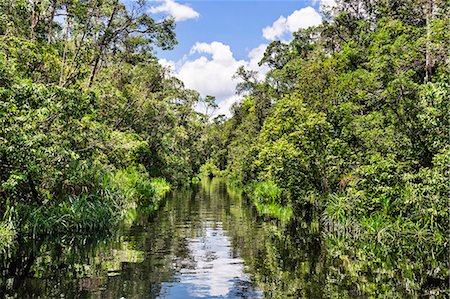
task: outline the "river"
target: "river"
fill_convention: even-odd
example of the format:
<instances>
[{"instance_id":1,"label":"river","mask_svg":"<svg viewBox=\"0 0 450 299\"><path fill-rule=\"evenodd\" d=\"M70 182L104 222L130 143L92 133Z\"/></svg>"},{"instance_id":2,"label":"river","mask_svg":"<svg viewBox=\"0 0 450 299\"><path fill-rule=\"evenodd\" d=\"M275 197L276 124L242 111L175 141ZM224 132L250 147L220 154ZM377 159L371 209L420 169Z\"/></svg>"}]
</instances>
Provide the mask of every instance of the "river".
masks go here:
<instances>
[{"instance_id":1,"label":"river","mask_svg":"<svg viewBox=\"0 0 450 299\"><path fill-rule=\"evenodd\" d=\"M27 244L22 257L17 257L22 274L3 281L3 290L8 298L221 298L263 298L271 292L282 294L304 292L310 292L314 289L314 276L303 286L287 275L294 270L310 271L311 263L320 259L319 240L313 235L294 244L282 231L288 228L277 221L263 221L249 203L235 190L229 187L221 179L203 180L197 187L174 191L164 202L163 206L152 216L138 212L129 216L130 220L112 237L98 239L94 236L70 237L43 240L32 245Z\"/></svg>"},{"instance_id":2,"label":"river","mask_svg":"<svg viewBox=\"0 0 450 299\"><path fill-rule=\"evenodd\" d=\"M230 187L221 179L208 180L204 179L197 186L172 192L158 211L150 215L144 211L131 211L121 227L111 236L67 236L53 237L42 240L25 240L7 266L10 276L0 277L0 298L107 298L111 299L152 298L208 298L368 298L367 294L376 294L382 292L390 297L407 298L415 297L419 292L410 287L420 285L420 292L428 297L446 297L449 284L444 280L430 279L430 275L410 276L411 263L394 262L409 256L420 262L423 257L417 253L402 253L384 254L385 245L372 243L343 235L324 232L320 219L307 209L296 211L296 218L286 222L260 216L238 190ZM353 252L358 256L358 260L348 255ZM417 263L420 271L424 264Z\"/></svg>"}]
</instances>

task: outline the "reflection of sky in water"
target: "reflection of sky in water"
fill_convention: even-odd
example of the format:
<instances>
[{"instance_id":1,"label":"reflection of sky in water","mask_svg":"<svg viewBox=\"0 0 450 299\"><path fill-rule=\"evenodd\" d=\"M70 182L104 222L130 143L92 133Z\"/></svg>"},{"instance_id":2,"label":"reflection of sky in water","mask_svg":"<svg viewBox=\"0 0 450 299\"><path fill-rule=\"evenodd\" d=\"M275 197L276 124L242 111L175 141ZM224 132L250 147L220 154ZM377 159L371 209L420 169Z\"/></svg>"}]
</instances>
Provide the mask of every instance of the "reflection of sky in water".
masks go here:
<instances>
[{"instance_id":1,"label":"reflection of sky in water","mask_svg":"<svg viewBox=\"0 0 450 299\"><path fill-rule=\"evenodd\" d=\"M214 223L208 222L201 237L188 239L190 255L189 260L175 261L182 264L180 273L175 279L176 282L167 283L163 283L161 292L159 298L261 298L260 292L256 292L251 285L249 277L244 273L243 260L232 255L230 239L222 228L220 223Z\"/></svg>"}]
</instances>

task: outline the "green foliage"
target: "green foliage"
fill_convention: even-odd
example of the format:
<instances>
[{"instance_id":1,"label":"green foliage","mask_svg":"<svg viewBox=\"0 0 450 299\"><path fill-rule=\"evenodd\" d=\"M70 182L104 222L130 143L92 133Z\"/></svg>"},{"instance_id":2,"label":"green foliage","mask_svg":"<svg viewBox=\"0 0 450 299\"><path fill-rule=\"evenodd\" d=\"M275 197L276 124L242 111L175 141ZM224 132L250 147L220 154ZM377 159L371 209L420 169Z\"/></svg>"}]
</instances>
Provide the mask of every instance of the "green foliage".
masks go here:
<instances>
[{"instance_id":1,"label":"green foliage","mask_svg":"<svg viewBox=\"0 0 450 299\"><path fill-rule=\"evenodd\" d=\"M265 201L293 207L294 215L310 209L320 210L326 245L337 271L329 273L332 279L345 282L352 291L342 295L349 298L356 294L363 297L437 297L446 295L445 277L448 273L448 242L444 236L449 232L448 178L449 79L448 50L449 30L442 30L449 21L449 1L395 3L391 1L341 1L329 11L328 20L318 27L298 31L290 43L274 42L268 47L261 62L270 68L264 81L258 81L251 71L241 69L237 72L243 81L237 89L245 94L243 101L233 107L233 118L214 126L223 133L216 142L223 147L211 153L212 161L234 181L251 187L257 208L263 212L270 208L260 206Z\"/></svg>"},{"instance_id":2,"label":"green foliage","mask_svg":"<svg viewBox=\"0 0 450 299\"><path fill-rule=\"evenodd\" d=\"M283 195L283 190L277 186L274 182L270 181L262 181L260 182L256 182L249 186L249 195L258 212L262 215L264 215L286 221L290 220L293 215L293 208L286 204Z\"/></svg>"},{"instance_id":3,"label":"green foliage","mask_svg":"<svg viewBox=\"0 0 450 299\"><path fill-rule=\"evenodd\" d=\"M327 18L320 26L298 31L290 43L275 41L268 47L261 63L271 68L263 81L254 72L240 68L236 74L241 80L237 89L244 99L232 106L233 117L228 120L218 117L209 123L209 116L193 111L200 101L210 109L215 109L214 97L201 98L197 92L185 89L181 81L170 76L153 55L153 45L168 50L176 44L173 19L157 22L146 13L145 1L138 1L136 11L117 1L0 1L0 202L0 248L12 247L16 234L78 233L112 229L136 205L153 211L172 185L188 184L199 172L208 175L227 175L232 184L249 186L256 207L262 213L286 219L305 210L320 210L325 242L336 271L330 273L331 281L344 281L353 294L365 297L396 297L398 292L408 297L441 296L448 276L448 208L450 151L448 145L449 109L449 1L427 1L425 9L418 1L341 1L327 13Z\"/></svg>"},{"instance_id":4,"label":"green foliage","mask_svg":"<svg viewBox=\"0 0 450 299\"><path fill-rule=\"evenodd\" d=\"M143 167L139 168L131 167L117 171L112 177L106 189L116 190L115 192L119 193L121 198L126 198L126 202L136 202L141 205L156 205L170 191L171 185L163 178L150 178Z\"/></svg>"},{"instance_id":5,"label":"green foliage","mask_svg":"<svg viewBox=\"0 0 450 299\"><path fill-rule=\"evenodd\" d=\"M80 165L77 173L64 183L68 191L67 199L59 202L49 201L42 205L29 205L19 204L17 208L17 216L20 220L20 228L22 235L31 230L33 235L102 232L111 232L127 214L129 210L141 205L150 211L158 208L160 202L170 189L170 185L164 178L149 178L143 167L131 167L113 172L109 172L99 165L92 165L88 167Z\"/></svg>"},{"instance_id":6,"label":"green foliage","mask_svg":"<svg viewBox=\"0 0 450 299\"><path fill-rule=\"evenodd\" d=\"M200 167L200 175L205 176L211 177L216 177L220 176L220 171L216 165L210 160L207 161L207 162Z\"/></svg>"},{"instance_id":7,"label":"green foliage","mask_svg":"<svg viewBox=\"0 0 450 299\"><path fill-rule=\"evenodd\" d=\"M257 201L261 203L282 203L282 191L274 182L270 181L265 181L261 182L258 182L254 183L252 187L253 187L252 198Z\"/></svg>"},{"instance_id":8,"label":"green foliage","mask_svg":"<svg viewBox=\"0 0 450 299\"><path fill-rule=\"evenodd\" d=\"M11 221L1 221L0 224L0 254L2 255L6 255L6 252L12 247L14 243L14 239L16 235L16 232Z\"/></svg>"},{"instance_id":9,"label":"green foliage","mask_svg":"<svg viewBox=\"0 0 450 299\"><path fill-rule=\"evenodd\" d=\"M54 234L64 234L89 233L101 231L108 232L115 226L120 218L116 217L113 207L106 201L91 199L83 193L82 195L72 197L55 205L47 206L35 206L31 205L18 207L18 214L21 220L21 224L22 234L26 234L30 229L34 237L37 235Z\"/></svg>"},{"instance_id":10,"label":"green foliage","mask_svg":"<svg viewBox=\"0 0 450 299\"><path fill-rule=\"evenodd\" d=\"M290 220L293 216L293 210L292 208L288 206L284 206L276 203L267 203L255 201L254 204L259 214L273 218L278 219L284 222L286 222Z\"/></svg>"},{"instance_id":11,"label":"green foliage","mask_svg":"<svg viewBox=\"0 0 450 299\"><path fill-rule=\"evenodd\" d=\"M2 230L2 244L9 240L10 233L18 233L20 238L26 235L81 233L96 231L110 231L137 205L155 210L172 185L187 183L205 161L204 149L198 141L206 125L207 117L193 111L200 99L198 92L185 89L179 80L170 76L154 57L153 46L168 50L176 44L173 19L157 22L148 15L145 1L139 1L131 8L118 1L0 1L0 158L0 217L8 220Z\"/></svg>"}]
</instances>

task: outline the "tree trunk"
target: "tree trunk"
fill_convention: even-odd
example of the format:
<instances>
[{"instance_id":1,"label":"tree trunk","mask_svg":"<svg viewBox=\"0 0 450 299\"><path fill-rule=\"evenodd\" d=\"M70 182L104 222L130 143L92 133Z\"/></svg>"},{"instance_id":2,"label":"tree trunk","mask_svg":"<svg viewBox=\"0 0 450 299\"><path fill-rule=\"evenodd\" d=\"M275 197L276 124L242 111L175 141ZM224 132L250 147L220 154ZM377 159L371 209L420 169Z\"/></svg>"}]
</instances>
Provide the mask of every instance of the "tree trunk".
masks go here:
<instances>
[{"instance_id":1,"label":"tree trunk","mask_svg":"<svg viewBox=\"0 0 450 299\"><path fill-rule=\"evenodd\" d=\"M66 28L64 40L64 48L61 66L60 76L59 85L62 86L62 84L64 81L64 73L66 56L67 48L69 41L69 35L70 21L70 17L71 16L67 15L66 24Z\"/></svg>"},{"instance_id":2,"label":"tree trunk","mask_svg":"<svg viewBox=\"0 0 450 299\"><path fill-rule=\"evenodd\" d=\"M47 36L48 43L51 43L52 39L52 35L53 23L56 12L57 2L57 0L53 0L52 3L51 12L49 22Z\"/></svg>"},{"instance_id":3,"label":"tree trunk","mask_svg":"<svg viewBox=\"0 0 450 299\"><path fill-rule=\"evenodd\" d=\"M38 23L39 17L39 7L41 3L41 1L39 0L37 1L33 1L32 4L33 5L31 18L30 35L30 39L33 40L35 39L35 31Z\"/></svg>"},{"instance_id":4,"label":"tree trunk","mask_svg":"<svg viewBox=\"0 0 450 299\"><path fill-rule=\"evenodd\" d=\"M95 77L103 51L108 42L109 36L112 35L111 30L111 26L118 9L118 5L115 5L112 11L104 34L100 40L100 41L97 48L98 48L97 52L94 57L94 63L90 78L88 87L91 87Z\"/></svg>"},{"instance_id":5,"label":"tree trunk","mask_svg":"<svg viewBox=\"0 0 450 299\"><path fill-rule=\"evenodd\" d=\"M432 20L433 18L433 7L434 5L433 0L426 0L426 47L425 68L425 82L429 81L431 77L432 73L433 65L433 60L431 52L431 28L430 30Z\"/></svg>"}]
</instances>

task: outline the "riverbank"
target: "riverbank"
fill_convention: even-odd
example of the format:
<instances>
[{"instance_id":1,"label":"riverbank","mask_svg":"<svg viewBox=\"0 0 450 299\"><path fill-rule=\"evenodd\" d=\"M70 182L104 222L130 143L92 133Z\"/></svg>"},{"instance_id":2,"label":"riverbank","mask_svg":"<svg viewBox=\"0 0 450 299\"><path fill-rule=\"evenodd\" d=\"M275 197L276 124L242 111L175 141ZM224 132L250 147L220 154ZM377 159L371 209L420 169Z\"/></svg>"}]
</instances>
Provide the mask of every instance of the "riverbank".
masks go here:
<instances>
[{"instance_id":1,"label":"riverbank","mask_svg":"<svg viewBox=\"0 0 450 299\"><path fill-rule=\"evenodd\" d=\"M392 297L409 297L424 296L436 298L442 298L449 295L449 271L448 240L445 236L445 228L439 225L438 214L433 215L435 222L426 222L427 213L431 212L431 206L420 215L407 214L399 215L395 213L399 201L408 203L407 198L401 197L395 202L380 202L382 209L376 211L360 210L353 197L340 193L331 193L327 195L310 194L302 198L289 198L284 190L271 181L263 181L241 186L242 189L255 207L259 215L285 223L295 231L305 227L315 232L319 231L320 245L326 253L326 259L329 266L328 279L342 282L336 287L332 282L330 292L338 292L343 299L357 296ZM445 187L442 181L430 179L428 191ZM413 193L418 192L417 187L408 186ZM409 199L413 200L413 195L409 193ZM442 200L441 196L435 199ZM296 228L291 226L301 225Z\"/></svg>"},{"instance_id":2,"label":"riverbank","mask_svg":"<svg viewBox=\"0 0 450 299\"><path fill-rule=\"evenodd\" d=\"M79 180L76 185L71 185L73 191L63 199L49 198L41 204L18 204L8 210L8 219L0 224L0 252L6 252L14 247L16 238L33 238L41 236L85 234L95 233L107 235L114 231L133 209L139 208L149 213L158 209L161 201L172 187L164 178L150 178L143 168L130 167L128 168L109 172L99 171L91 173L89 181Z\"/></svg>"}]
</instances>

